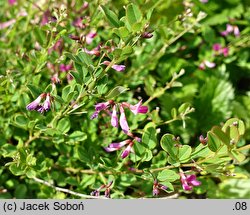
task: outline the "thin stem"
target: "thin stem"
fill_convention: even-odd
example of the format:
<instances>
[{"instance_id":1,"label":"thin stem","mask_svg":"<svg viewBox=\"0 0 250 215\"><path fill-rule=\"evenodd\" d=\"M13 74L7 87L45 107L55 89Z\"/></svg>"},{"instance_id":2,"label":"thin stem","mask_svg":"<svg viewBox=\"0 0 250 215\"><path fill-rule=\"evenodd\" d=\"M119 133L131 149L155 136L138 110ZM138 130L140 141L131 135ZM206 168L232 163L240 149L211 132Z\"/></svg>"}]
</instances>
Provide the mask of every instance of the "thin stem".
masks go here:
<instances>
[{"instance_id":1,"label":"thin stem","mask_svg":"<svg viewBox=\"0 0 250 215\"><path fill-rule=\"evenodd\" d=\"M93 196L80 193L73 191L72 191L68 189L57 187L50 183L44 180L40 179L36 177L33 178L34 181L44 185L52 188L56 190L57 191L70 194L76 196L83 198L92 199L108 199L108 198L101 196Z\"/></svg>"},{"instance_id":2,"label":"thin stem","mask_svg":"<svg viewBox=\"0 0 250 215\"><path fill-rule=\"evenodd\" d=\"M247 145L246 145L235 150L240 151L241 151L245 150L250 149L250 144L249 144Z\"/></svg>"}]
</instances>

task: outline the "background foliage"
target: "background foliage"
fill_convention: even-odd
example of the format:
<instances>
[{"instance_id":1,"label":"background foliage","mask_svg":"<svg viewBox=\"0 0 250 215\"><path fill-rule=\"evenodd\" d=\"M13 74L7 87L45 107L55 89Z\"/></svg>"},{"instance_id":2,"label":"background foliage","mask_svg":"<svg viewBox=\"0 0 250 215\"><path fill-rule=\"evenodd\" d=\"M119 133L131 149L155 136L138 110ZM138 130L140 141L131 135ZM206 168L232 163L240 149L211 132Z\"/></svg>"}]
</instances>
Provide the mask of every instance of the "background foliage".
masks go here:
<instances>
[{"instance_id":1,"label":"background foliage","mask_svg":"<svg viewBox=\"0 0 250 215\"><path fill-rule=\"evenodd\" d=\"M168 0L101 1L97 0L87 2L70 0L60 1L28 1L0 1L0 48L1 52L0 73L0 198L95 198L89 194L94 190L113 181L111 187L111 198L151 198L154 180L168 187L166 191L160 191L159 196L174 196L180 198L250 198L249 148L250 134L250 65L249 60L250 32L250 10L248 1L230 0L201 2L197 0L190 1ZM135 115L125 109L126 116L132 132L143 140L133 144L134 152L122 160L120 150L108 154L103 148L114 142L121 142L129 137L120 130L111 126L109 114L103 110L97 119L90 119L95 110L94 105L111 99L118 103L127 102L134 105L140 100L149 108L148 113ZM42 113L27 110L26 106L42 93L50 93L52 106L50 111ZM181 171L196 175L201 184L190 191L183 190L179 175ZM240 36L236 35L232 32L225 36L220 35L226 28L227 24L239 28ZM111 67L115 65L125 65L125 70L119 73ZM96 35L89 44L86 37L91 32L95 31ZM221 49L216 51L213 44L220 44ZM99 53L88 54L86 50L95 50ZM200 136L208 137L208 141L201 141ZM61 83L54 80L57 74ZM110 65L104 65L103 61L109 61ZM63 69L63 65L69 65L67 69Z\"/></svg>"}]
</instances>

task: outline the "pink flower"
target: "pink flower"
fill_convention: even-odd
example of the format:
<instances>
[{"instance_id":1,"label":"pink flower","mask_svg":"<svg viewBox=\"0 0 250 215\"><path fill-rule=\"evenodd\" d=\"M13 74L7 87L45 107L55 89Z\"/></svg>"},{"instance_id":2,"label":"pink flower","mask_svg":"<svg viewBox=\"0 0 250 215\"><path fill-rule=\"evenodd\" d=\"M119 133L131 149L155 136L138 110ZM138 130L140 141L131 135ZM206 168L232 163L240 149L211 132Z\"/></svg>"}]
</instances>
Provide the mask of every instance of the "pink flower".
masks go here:
<instances>
[{"instance_id":1,"label":"pink flower","mask_svg":"<svg viewBox=\"0 0 250 215\"><path fill-rule=\"evenodd\" d=\"M113 69L119 72L120 72L124 71L126 67L124 66L126 65L120 65L114 64L112 67Z\"/></svg>"},{"instance_id":2,"label":"pink flower","mask_svg":"<svg viewBox=\"0 0 250 215\"><path fill-rule=\"evenodd\" d=\"M216 44L213 44L213 50L216 51L220 51L221 47L222 46L218 43L214 43Z\"/></svg>"},{"instance_id":3,"label":"pink flower","mask_svg":"<svg viewBox=\"0 0 250 215\"><path fill-rule=\"evenodd\" d=\"M148 112L148 107L146 106L142 106L142 100L141 100L137 103L139 104L133 105L129 105L130 110L136 115L139 113L140 113L144 114Z\"/></svg>"},{"instance_id":4,"label":"pink flower","mask_svg":"<svg viewBox=\"0 0 250 215\"><path fill-rule=\"evenodd\" d=\"M144 33L140 36L143 38L148 39L153 37L153 36L152 32L142 32Z\"/></svg>"},{"instance_id":5,"label":"pink flower","mask_svg":"<svg viewBox=\"0 0 250 215\"><path fill-rule=\"evenodd\" d=\"M207 66L209 68L213 68L217 65L216 64L207 60L205 60L201 62L199 66L199 69L204 70L205 70Z\"/></svg>"},{"instance_id":6,"label":"pink flower","mask_svg":"<svg viewBox=\"0 0 250 215\"><path fill-rule=\"evenodd\" d=\"M92 114L91 119L97 118L100 111L104 110L108 108L110 104L110 101L106 102L100 103L97 103L95 106L95 112Z\"/></svg>"},{"instance_id":7,"label":"pink flower","mask_svg":"<svg viewBox=\"0 0 250 215\"><path fill-rule=\"evenodd\" d=\"M70 70L71 68L72 70L72 65L70 64L66 65L64 64L60 64L59 68L61 72L66 72Z\"/></svg>"},{"instance_id":8,"label":"pink flower","mask_svg":"<svg viewBox=\"0 0 250 215\"><path fill-rule=\"evenodd\" d=\"M185 175L184 173L180 173L182 186L184 190L189 191L187 190L192 190L193 188L193 186L197 186L201 185L201 182L196 180L196 176L194 175Z\"/></svg>"},{"instance_id":9,"label":"pink flower","mask_svg":"<svg viewBox=\"0 0 250 215\"><path fill-rule=\"evenodd\" d=\"M239 37L240 36L240 32L238 26L236 25L227 24L226 26L226 30L222 32L221 33L222 36L226 36L231 33L234 33L235 37Z\"/></svg>"},{"instance_id":10,"label":"pink flower","mask_svg":"<svg viewBox=\"0 0 250 215\"><path fill-rule=\"evenodd\" d=\"M82 20L83 22L83 17L81 17L77 18L76 20L74 20L72 24L74 25L72 26L82 29L86 28L86 24L83 23Z\"/></svg>"},{"instance_id":11,"label":"pink flower","mask_svg":"<svg viewBox=\"0 0 250 215\"><path fill-rule=\"evenodd\" d=\"M111 152L116 151L120 149L124 146L128 144L129 144L122 153L121 155L122 159L126 158L130 153L132 151L132 147L134 143L133 140L128 139L121 142L117 143L111 143L108 147L104 147L105 151L107 152Z\"/></svg>"},{"instance_id":12,"label":"pink flower","mask_svg":"<svg viewBox=\"0 0 250 215\"><path fill-rule=\"evenodd\" d=\"M43 93L32 102L26 106L26 109L29 110L35 110L41 113L45 112L43 111L48 111L50 109L51 105L51 101L50 94L48 93ZM46 98L45 97L47 98L45 100L43 104L40 104L42 99Z\"/></svg>"},{"instance_id":13,"label":"pink flower","mask_svg":"<svg viewBox=\"0 0 250 215\"><path fill-rule=\"evenodd\" d=\"M153 193L152 191L153 196L158 196L160 192L160 190L162 190L166 191L168 187L162 184L158 183L158 181L156 180L154 180L153 189Z\"/></svg>"},{"instance_id":14,"label":"pink flower","mask_svg":"<svg viewBox=\"0 0 250 215\"><path fill-rule=\"evenodd\" d=\"M125 149L122 153L121 155L122 159L126 158L130 153L132 149L132 147L134 143L132 140L130 143Z\"/></svg>"},{"instance_id":15,"label":"pink flower","mask_svg":"<svg viewBox=\"0 0 250 215\"><path fill-rule=\"evenodd\" d=\"M124 66L126 65L121 65L115 64L110 68L112 68L117 71L120 72L124 71L126 67ZM107 66L110 64L110 61L105 61L101 64L103 64Z\"/></svg>"},{"instance_id":16,"label":"pink flower","mask_svg":"<svg viewBox=\"0 0 250 215\"><path fill-rule=\"evenodd\" d=\"M14 5L15 4L17 0L8 0L8 2L10 5Z\"/></svg>"},{"instance_id":17,"label":"pink flower","mask_svg":"<svg viewBox=\"0 0 250 215\"><path fill-rule=\"evenodd\" d=\"M99 56L100 54L100 46L96 46L98 47L93 48L95 49L89 50L87 48L83 48L83 51L88 54L91 55Z\"/></svg>"},{"instance_id":18,"label":"pink flower","mask_svg":"<svg viewBox=\"0 0 250 215\"><path fill-rule=\"evenodd\" d=\"M113 108L111 119L111 125L114 127L118 127L118 117L117 116L116 105L114 105Z\"/></svg>"},{"instance_id":19,"label":"pink flower","mask_svg":"<svg viewBox=\"0 0 250 215\"><path fill-rule=\"evenodd\" d=\"M229 52L229 48L227 47L223 47L225 48L222 48L221 52L224 56L224 57L228 56Z\"/></svg>"},{"instance_id":20,"label":"pink flower","mask_svg":"<svg viewBox=\"0 0 250 215\"><path fill-rule=\"evenodd\" d=\"M41 99L45 97L45 93L42 93L42 94L38 96L35 100L26 106L26 109L29 110L36 110L38 108L41 101Z\"/></svg>"},{"instance_id":21,"label":"pink flower","mask_svg":"<svg viewBox=\"0 0 250 215\"><path fill-rule=\"evenodd\" d=\"M201 3L207 3L209 1L207 0L200 0Z\"/></svg>"},{"instance_id":22,"label":"pink flower","mask_svg":"<svg viewBox=\"0 0 250 215\"><path fill-rule=\"evenodd\" d=\"M120 106L120 125L124 133L128 133L129 129L130 129L128 125L124 110L121 104Z\"/></svg>"},{"instance_id":23,"label":"pink flower","mask_svg":"<svg viewBox=\"0 0 250 215\"><path fill-rule=\"evenodd\" d=\"M43 14L42 18L41 23L42 26L47 24L48 23L51 16L51 14L49 10L46 10Z\"/></svg>"},{"instance_id":24,"label":"pink flower","mask_svg":"<svg viewBox=\"0 0 250 215\"><path fill-rule=\"evenodd\" d=\"M213 46L213 50L214 50L216 55L218 55L223 54L225 58L227 55L228 57L229 52L229 48L227 47L222 47L219 43L215 43Z\"/></svg>"},{"instance_id":25,"label":"pink flower","mask_svg":"<svg viewBox=\"0 0 250 215\"><path fill-rule=\"evenodd\" d=\"M60 80L58 76L58 73L54 74L51 78L51 82L55 84L61 83L60 82Z\"/></svg>"},{"instance_id":26,"label":"pink flower","mask_svg":"<svg viewBox=\"0 0 250 215\"><path fill-rule=\"evenodd\" d=\"M62 54L63 46L63 39L61 38L57 41L56 42L53 47L52 47L48 49L48 53L50 54L53 52L51 51L56 51L60 54Z\"/></svg>"},{"instance_id":27,"label":"pink flower","mask_svg":"<svg viewBox=\"0 0 250 215\"><path fill-rule=\"evenodd\" d=\"M95 36L96 38L97 33L95 32L91 32L87 34L85 38L87 44L91 44L94 38Z\"/></svg>"},{"instance_id":28,"label":"pink flower","mask_svg":"<svg viewBox=\"0 0 250 215\"><path fill-rule=\"evenodd\" d=\"M11 20L1 23L0 24L0 30L3 29L7 28L12 25L16 22L16 19L11 19Z\"/></svg>"},{"instance_id":29,"label":"pink flower","mask_svg":"<svg viewBox=\"0 0 250 215\"><path fill-rule=\"evenodd\" d=\"M47 93L45 103L44 101L43 107L45 111L48 111L50 109L51 105L50 99L50 95L51 94Z\"/></svg>"},{"instance_id":30,"label":"pink flower","mask_svg":"<svg viewBox=\"0 0 250 215\"><path fill-rule=\"evenodd\" d=\"M120 149L124 146L131 142L132 141L128 139L123 141L122 142L114 143L109 144L108 147L104 147L105 151L110 152L116 151Z\"/></svg>"}]
</instances>

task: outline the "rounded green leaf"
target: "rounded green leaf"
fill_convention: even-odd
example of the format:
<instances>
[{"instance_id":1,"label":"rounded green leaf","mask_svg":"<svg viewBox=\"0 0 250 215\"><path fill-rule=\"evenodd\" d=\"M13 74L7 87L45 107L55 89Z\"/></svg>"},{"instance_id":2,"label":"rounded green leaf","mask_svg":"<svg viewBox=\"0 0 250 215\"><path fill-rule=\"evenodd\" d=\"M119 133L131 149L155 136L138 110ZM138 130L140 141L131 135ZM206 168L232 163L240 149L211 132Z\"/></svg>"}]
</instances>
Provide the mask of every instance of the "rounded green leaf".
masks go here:
<instances>
[{"instance_id":1,"label":"rounded green leaf","mask_svg":"<svg viewBox=\"0 0 250 215\"><path fill-rule=\"evenodd\" d=\"M221 145L221 143L218 137L210 131L209 130L207 137L208 135L208 143L207 141L208 146L211 151L216 152L219 148Z\"/></svg>"},{"instance_id":2,"label":"rounded green leaf","mask_svg":"<svg viewBox=\"0 0 250 215\"><path fill-rule=\"evenodd\" d=\"M62 119L58 122L57 129L63 133L67 133L70 129L71 124L69 118L64 118Z\"/></svg>"},{"instance_id":3,"label":"rounded green leaf","mask_svg":"<svg viewBox=\"0 0 250 215\"><path fill-rule=\"evenodd\" d=\"M160 144L164 151L165 150L172 158L176 158L177 150L177 148L175 146L176 142L174 140L174 135L170 134L166 134L164 135L163 135L161 139Z\"/></svg>"},{"instance_id":4,"label":"rounded green leaf","mask_svg":"<svg viewBox=\"0 0 250 215\"><path fill-rule=\"evenodd\" d=\"M106 96L107 99L111 99L119 95L128 90L130 89L122 86L118 86L109 91L107 95Z\"/></svg>"},{"instance_id":5,"label":"rounded green leaf","mask_svg":"<svg viewBox=\"0 0 250 215\"><path fill-rule=\"evenodd\" d=\"M142 138L142 142L146 144L149 148L150 149L152 149L156 147L157 143L157 136L155 126L153 123L148 123L150 124L146 125L144 130Z\"/></svg>"},{"instance_id":6,"label":"rounded green leaf","mask_svg":"<svg viewBox=\"0 0 250 215\"><path fill-rule=\"evenodd\" d=\"M175 171L166 169L158 173L157 179L160 181L167 181L171 182L175 181L180 178L179 173L178 175Z\"/></svg>"},{"instance_id":7,"label":"rounded green leaf","mask_svg":"<svg viewBox=\"0 0 250 215\"><path fill-rule=\"evenodd\" d=\"M184 146L179 147L178 157L181 163L182 162L187 162L190 158L192 152L192 148L191 147L187 145L182 145Z\"/></svg>"}]
</instances>

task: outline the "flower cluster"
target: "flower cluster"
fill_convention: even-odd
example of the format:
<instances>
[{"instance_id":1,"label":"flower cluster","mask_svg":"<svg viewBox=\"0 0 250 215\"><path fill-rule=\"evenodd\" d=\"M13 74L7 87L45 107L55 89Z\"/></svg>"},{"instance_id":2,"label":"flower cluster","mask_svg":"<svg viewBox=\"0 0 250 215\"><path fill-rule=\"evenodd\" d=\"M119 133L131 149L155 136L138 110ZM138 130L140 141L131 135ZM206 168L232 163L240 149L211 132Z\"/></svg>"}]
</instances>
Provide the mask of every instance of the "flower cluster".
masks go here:
<instances>
[{"instance_id":1,"label":"flower cluster","mask_svg":"<svg viewBox=\"0 0 250 215\"><path fill-rule=\"evenodd\" d=\"M104 189L105 189L104 194L104 195L106 198L110 198L110 194L111 188L110 189L111 185L112 187L113 181L109 182L106 186L105 184L102 185L98 188L90 193L90 195L94 196L98 196L96 197L100 196L100 191Z\"/></svg>"},{"instance_id":2,"label":"flower cluster","mask_svg":"<svg viewBox=\"0 0 250 215\"><path fill-rule=\"evenodd\" d=\"M131 133L129 131L128 135L132 137L134 139L128 139L117 143L113 143L109 144L106 148L105 146L104 148L106 152L111 152L119 150L123 147L127 145L127 146L124 150L121 155L122 159L126 158L130 153L131 152L133 152L133 148L132 148L134 144L134 141L141 142L141 139L135 136Z\"/></svg>"},{"instance_id":3,"label":"flower cluster","mask_svg":"<svg viewBox=\"0 0 250 215\"><path fill-rule=\"evenodd\" d=\"M227 55L228 57L229 52L229 48L227 47L222 47L221 44L217 43L216 42L213 46L213 49L216 55L220 55L223 54L225 58Z\"/></svg>"},{"instance_id":4,"label":"flower cluster","mask_svg":"<svg viewBox=\"0 0 250 215\"><path fill-rule=\"evenodd\" d=\"M196 175L192 174L193 175L186 175L182 172L180 172L180 178L182 185L183 189L187 191L189 191L193 189L193 186L197 186L201 185L201 182L197 180L196 179Z\"/></svg>"},{"instance_id":5,"label":"flower cluster","mask_svg":"<svg viewBox=\"0 0 250 215\"><path fill-rule=\"evenodd\" d=\"M26 109L29 110L35 110L41 113L42 113L49 110L51 107L51 102L52 98L50 94L51 93L43 93L41 94L32 102L26 106ZM42 99L45 99L45 101L41 104Z\"/></svg>"},{"instance_id":6,"label":"flower cluster","mask_svg":"<svg viewBox=\"0 0 250 215\"><path fill-rule=\"evenodd\" d=\"M235 37L239 37L240 36L240 32L238 26L236 25L227 24L226 26L226 30L222 32L221 33L222 36L226 36L231 33L233 33Z\"/></svg>"},{"instance_id":7,"label":"flower cluster","mask_svg":"<svg viewBox=\"0 0 250 215\"><path fill-rule=\"evenodd\" d=\"M154 180L153 187L153 191L152 192L153 196L158 196L160 192L160 190L166 191L168 187L162 184L158 183L158 181L156 180Z\"/></svg>"},{"instance_id":8,"label":"flower cluster","mask_svg":"<svg viewBox=\"0 0 250 215\"><path fill-rule=\"evenodd\" d=\"M104 148L106 152L111 152L116 151L120 149L125 146L127 146L123 152L122 152L121 156L123 159L127 157L130 153L134 144L135 141L139 142L142 140L138 137L137 137L130 132L130 130L126 117L124 108L128 108L132 113L136 115L139 113L143 114L147 113L148 109L148 107L142 105L142 100L139 101L136 105L132 105L126 102L124 102L116 104L113 100L109 100L109 101L96 104L95 107L95 112L92 114L91 119L97 118L99 113L102 111L106 111L110 116L111 114L111 125L114 127L119 127L119 124L125 134L126 134L133 139L128 139L123 141L109 144L108 146ZM117 116L119 112L120 116Z\"/></svg>"},{"instance_id":9,"label":"flower cluster","mask_svg":"<svg viewBox=\"0 0 250 215\"><path fill-rule=\"evenodd\" d=\"M126 102L124 102L116 104L113 100L109 100L109 101L101 103L97 103L95 106L95 112L92 114L91 119L97 118L100 111L107 111L111 117L111 125L114 127L118 127L120 123L120 126L124 133L128 134L128 133L130 129L128 125L125 113L124 108L127 108L136 115L139 113L143 114L147 113L148 109L148 107L146 106L142 106L142 100L139 101L136 105L132 105ZM119 119L119 124L118 121L118 113L117 109L119 109L120 116ZM108 110L111 109L112 111Z\"/></svg>"}]
</instances>

